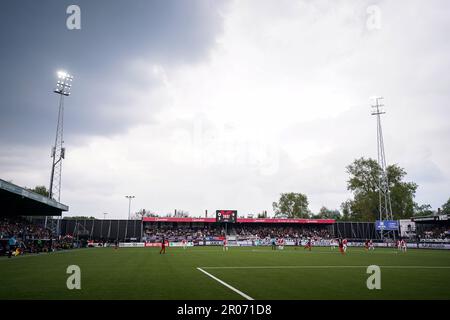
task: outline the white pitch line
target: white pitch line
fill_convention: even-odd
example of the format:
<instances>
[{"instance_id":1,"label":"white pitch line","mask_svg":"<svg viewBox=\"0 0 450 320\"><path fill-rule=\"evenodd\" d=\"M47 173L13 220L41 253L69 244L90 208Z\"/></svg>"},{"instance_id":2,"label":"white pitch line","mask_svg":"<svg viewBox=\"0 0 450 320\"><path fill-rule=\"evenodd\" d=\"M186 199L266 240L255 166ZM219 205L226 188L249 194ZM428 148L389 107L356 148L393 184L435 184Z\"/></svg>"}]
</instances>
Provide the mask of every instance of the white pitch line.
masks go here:
<instances>
[{"instance_id":1,"label":"white pitch line","mask_svg":"<svg viewBox=\"0 0 450 320\"><path fill-rule=\"evenodd\" d=\"M291 251L293 250L284 251L266 250L262 250L254 249L250 251L256 253L271 253L269 252L276 253L280 253L305 254L340 254L339 250L333 251L324 251L326 252L318 251L306 251L302 250L296 251L298 250ZM390 254L399 254L399 252L394 251L392 252L378 251L376 252L372 252L371 254L375 253ZM367 252L357 251L352 251L354 250L350 251L349 251L352 255L357 254L363 254L367 255Z\"/></svg>"},{"instance_id":2,"label":"white pitch line","mask_svg":"<svg viewBox=\"0 0 450 320\"><path fill-rule=\"evenodd\" d=\"M213 279L217 281L226 287L237 293L243 297L248 300L254 300L254 299L246 294L235 288L225 282L221 280L199 267L196 268Z\"/></svg>"},{"instance_id":3,"label":"white pitch line","mask_svg":"<svg viewBox=\"0 0 450 320\"><path fill-rule=\"evenodd\" d=\"M292 269L301 268L310 269L315 268L320 269L320 268L324 269L329 268L366 268L369 266L355 265L351 266L351 265L317 266L308 266L303 266L233 266L229 267L225 266L212 266L200 267L206 269ZM450 269L450 266L379 266L380 268L401 269ZM206 271L201 270L204 272Z\"/></svg>"}]
</instances>

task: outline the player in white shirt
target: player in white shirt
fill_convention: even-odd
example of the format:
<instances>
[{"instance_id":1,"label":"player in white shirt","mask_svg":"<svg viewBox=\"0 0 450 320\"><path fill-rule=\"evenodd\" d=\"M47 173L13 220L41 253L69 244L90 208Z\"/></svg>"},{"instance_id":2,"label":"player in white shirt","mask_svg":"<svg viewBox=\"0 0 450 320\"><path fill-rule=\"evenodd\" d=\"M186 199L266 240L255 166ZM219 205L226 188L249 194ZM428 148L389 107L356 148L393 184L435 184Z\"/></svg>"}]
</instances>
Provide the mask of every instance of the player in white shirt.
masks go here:
<instances>
[{"instance_id":1,"label":"player in white shirt","mask_svg":"<svg viewBox=\"0 0 450 320\"><path fill-rule=\"evenodd\" d=\"M184 239L182 241L183 248L186 249L187 245L187 241L188 240Z\"/></svg>"},{"instance_id":2,"label":"player in white shirt","mask_svg":"<svg viewBox=\"0 0 450 320\"><path fill-rule=\"evenodd\" d=\"M401 251L401 241L399 240L398 239L396 245L397 243L397 250L400 251Z\"/></svg>"},{"instance_id":3,"label":"player in white shirt","mask_svg":"<svg viewBox=\"0 0 450 320\"><path fill-rule=\"evenodd\" d=\"M337 245L337 241L335 239L331 239L330 241L330 245L332 250L336 249Z\"/></svg>"}]
</instances>

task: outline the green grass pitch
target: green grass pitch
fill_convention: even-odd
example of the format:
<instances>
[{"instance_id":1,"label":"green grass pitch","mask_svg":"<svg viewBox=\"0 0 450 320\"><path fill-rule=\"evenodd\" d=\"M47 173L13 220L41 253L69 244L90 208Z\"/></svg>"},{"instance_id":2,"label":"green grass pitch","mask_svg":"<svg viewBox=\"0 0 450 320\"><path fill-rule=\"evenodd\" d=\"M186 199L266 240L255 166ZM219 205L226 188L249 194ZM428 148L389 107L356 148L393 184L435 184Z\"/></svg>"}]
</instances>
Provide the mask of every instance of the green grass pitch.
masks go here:
<instances>
[{"instance_id":1,"label":"green grass pitch","mask_svg":"<svg viewBox=\"0 0 450 320\"><path fill-rule=\"evenodd\" d=\"M267 247L231 247L227 253L220 247L192 247L187 249L179 248L168 248L166 255L159 255L159 248L93 248L12 258L0 257L0 299L204 299L211 300L244 299L246 298L219 281L256 300L269 299L450 299L450 251L409 249L407 253L400 253L393 249L377 249L371 253L359 248L349 248L347 255L343 256L336 250L329 248L315 248L310 252L300 247L274 251ZM69 265L78 265L81 269L81 290L68 290L65 284L69 275L65 271ZM369 276L366 272L369 265L381 266L381 290L369 290L365 283ZM198 267L213 276L209 276Z\"/></svg>"}]
</instances>

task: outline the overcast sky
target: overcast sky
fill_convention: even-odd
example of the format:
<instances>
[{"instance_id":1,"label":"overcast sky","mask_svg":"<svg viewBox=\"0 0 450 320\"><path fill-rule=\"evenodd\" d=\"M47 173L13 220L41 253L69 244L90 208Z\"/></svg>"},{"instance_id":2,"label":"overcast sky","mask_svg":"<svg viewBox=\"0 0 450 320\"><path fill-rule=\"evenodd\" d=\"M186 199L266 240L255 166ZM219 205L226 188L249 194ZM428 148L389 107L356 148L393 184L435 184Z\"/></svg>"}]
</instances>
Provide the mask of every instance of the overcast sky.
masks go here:
<instances>
[{"instance_id":1,"label":"overcast sky","mask_svg":"<svg viewBox=\"0 0 450 320\"><path fill-rule=\"evenodd\" d=\"M56 128L58 96L53 93L57 70L63 69L74 75L73 90L65 105L65 136L66 158L63 165L61 202L71 207L67 215L86 215L100 217L106 211L110 218L126 218L128 211L127 195L135 195L131 210L145 208L163 215L176 209L188 211L193 216L202 215L207 208L211 215L217 209L237 209L240 215L272 210L272 204L283 191L307 193L313 213L325 206L334 209L351 196L346 189L346 166L360 156L376 158L376 120L371 114L370 97L383 95L386 112L382 120L388 165L396 163L408 172L406 180L419 184L416 202L431 204L435 210L450 197L450 43L448 34L450 2L413 0L395 1L298 1L294 0L184 1L31 1L2 1L0 14L0 178L25 186L48 185L51 165L50 151ZM81 9L81 30L69 30L66 26L66 7L76 3Z\"/></svg>"}]
</instances>

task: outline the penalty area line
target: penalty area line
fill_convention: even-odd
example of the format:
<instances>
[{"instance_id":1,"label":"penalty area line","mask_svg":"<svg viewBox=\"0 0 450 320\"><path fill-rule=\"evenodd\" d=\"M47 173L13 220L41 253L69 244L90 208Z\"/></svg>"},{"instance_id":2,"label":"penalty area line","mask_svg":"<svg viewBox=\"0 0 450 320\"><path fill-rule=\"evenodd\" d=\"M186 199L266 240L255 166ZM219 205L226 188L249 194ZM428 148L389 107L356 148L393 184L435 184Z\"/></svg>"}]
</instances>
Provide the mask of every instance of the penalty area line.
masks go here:
<instances>
[{"instance_id":1,"label":"penalty area line","mask_svg":"<svg viewBox=\"0 0 450 320\"><path fill-rule=\"evenodd\" d=\"M246 294L235 288L223 281L209 273L199 267L197 267L197 269L205 274L218 282L228 288L237 293L243 297L248 300L254 300L254 299Z\"/></svg>"}]
</instances>

